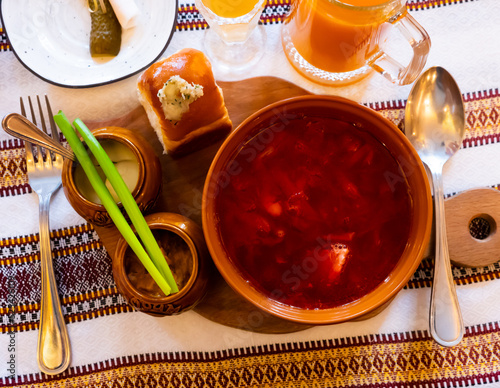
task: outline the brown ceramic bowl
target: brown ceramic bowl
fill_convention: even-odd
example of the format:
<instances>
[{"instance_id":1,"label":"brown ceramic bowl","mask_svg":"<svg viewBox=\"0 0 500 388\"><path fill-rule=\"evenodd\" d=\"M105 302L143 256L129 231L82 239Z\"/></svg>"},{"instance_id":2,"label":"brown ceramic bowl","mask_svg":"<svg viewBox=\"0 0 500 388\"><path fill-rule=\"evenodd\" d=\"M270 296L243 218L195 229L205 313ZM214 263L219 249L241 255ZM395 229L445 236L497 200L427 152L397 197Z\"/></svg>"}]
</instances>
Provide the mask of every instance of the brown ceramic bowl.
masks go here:
<instances>
[{"instance_id":1,"label":"brown ceramic bowl","mask_svg":"<svg viewBox=\"0 0 500 388\"><path fill-rule=\"evenodd\" d=\"M151 209L159 195L162 182L162 176L161 165L159 160L150 144L141 136L135 132L121 127L110 126L110 127L101 128L91 131L98 141L115 141L122 144L131 150L138 162L139 167L138 181L132 193L140 209L144 213ZM62 174L62 183L65 195L69 202L78 214L84 218L87 222L100 226L112 226L113 222L103 205L92 201L88 199L84 196L79 188L81 184L75 177L75 170L77 163L65 158ZM123 209L122 203L118 203L119 208ZM126 212L122 211L125 217L128 218Z\"/></svg>"},{"instance_id":2,"label":"brown ceramic bowl","mask_svg":"<svg viewBox=\"0 0 500 388\"><path fill-rule=\"evenodd\" d=\"M355 102L338 97L309 95L285 100L270 105L250 116L226 139L212 162L204 188L202 208L203 229L209 250L217 268L230 286L239 294L258 307L281 318L305 324L332 324L365 317L374 313L391 300L407 282L419 265L430 237L432 218L432 204L430 190L425 170L417 154L409 142L396 126L376 112ZM373 135L399 165L405 187L403 191L411 193L406 203L408 232L399 241L392 268L380 282L367 292L338 305L323 304L319 307L300 306L283 303L283 288L265 291L259 281L245 273L248 268L238 263L239 257L257 259L248 249L229 251L232 240L244 245L249 231L241 221L238 232L221 228L221 219L233 217L238 205L231 197L222 197L229 201L217 206L217 198L223 190L234 182L234 190L249 190L259 204L263 201L260 193L265 179L272 182L277 175L266 176L265 171L254 179L255 174L240 175L249 162L262 156L266 158L266 143L279 147L283 144L288 144L286 138L280 137L280 143L273 143L268 128L289 136L291 120L308 120L312 123L316 118L340 120ZM265 271L270 259L266 243L260 242L259 268ZM291 251L280 256L273 256L278 264L290 265L287 261ZM296 157L295 148L300 143L290 143L295 145L285 157L286 163ZM270 233L264 227L255 234L250 234L250 249L258 233ZM278 206L270 209L277 214L291 210L284 205L283 210ZM276 276L266 275L269 283L280 277L280 272L273 272ZM241 179L253 179L252 187L241 184ZM242 203L249 213L255 210L255 205ZM307 286L315 292L319 283L309 282ZM342 191L339 197L347 199L352 193ZM243 155L243 149L248 162L235 157ZM340 185L340 181L333 181L329 187ZM366 253L362 260L370 260L370 253ZM281 279L291 281L283 272ZM325 200L329 207L330 197L326 195ZM270 210L267 219L273 222ZM331 298L331 293L325 293L325 298ZM394 206L391 201L384 206ZM314 275L324 277L323 272ZM230 203L233 211L227 210ZM296 271L297 277L303 275ZM308 274L303 271L306 280ZM309 204L314 207L315 201ZM370 273L364 278L369 279Z\"/></svg>"},{"instance_id":3,"label":"brown ceramic bowl","mask_svg":"<svg viewBox=\"0 0 500 388\"><path fill-rule=\"evenodd\" d=\"M160 246L171 260L170 267L179 287L179 292L165 296L159 289L126 242L122 237L118 242L112 264L113 275L119 292L125 297L130 305L137 310L155 316L176 315L192 308L202 299L206 292L210 277L211 263L202 230L195 222L184 216L177 214L164 212L147 215L145 218Z\"/></svg>"}]
</instances>

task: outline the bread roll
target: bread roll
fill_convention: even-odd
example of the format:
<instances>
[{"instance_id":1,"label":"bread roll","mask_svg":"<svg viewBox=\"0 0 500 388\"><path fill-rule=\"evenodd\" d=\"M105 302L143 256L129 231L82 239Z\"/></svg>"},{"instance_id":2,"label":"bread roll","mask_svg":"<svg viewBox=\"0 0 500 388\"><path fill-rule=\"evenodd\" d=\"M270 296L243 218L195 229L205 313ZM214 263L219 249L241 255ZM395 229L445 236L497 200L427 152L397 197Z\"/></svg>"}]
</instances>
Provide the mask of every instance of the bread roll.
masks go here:
<instances>
[{"instance_id":1,"label":"bread roll","mask_svg":"<svg viewBox=\"0 0 500 388\"><path fill-rule=\"evenodd\" d=\"M150 122L163 146L164 153L175 155L181 155L195 150L219 140L228 134L232 128L232 124L225 106L222 91L215 81L209 60L201 51L193 49L182 49L176 53L153 64L139 77L137 86L139 99L147 114Z\"/></svg>"}]
</instances>

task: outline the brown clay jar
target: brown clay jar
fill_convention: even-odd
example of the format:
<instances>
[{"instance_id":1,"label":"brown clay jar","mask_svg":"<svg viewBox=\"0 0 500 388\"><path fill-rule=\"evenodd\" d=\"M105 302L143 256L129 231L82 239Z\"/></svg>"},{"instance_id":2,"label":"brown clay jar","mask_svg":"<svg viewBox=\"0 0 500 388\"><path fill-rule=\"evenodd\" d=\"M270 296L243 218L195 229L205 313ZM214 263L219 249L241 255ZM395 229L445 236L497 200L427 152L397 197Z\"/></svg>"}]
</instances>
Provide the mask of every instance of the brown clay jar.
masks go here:
<instances>
[{"instance_id":1,"label":"brown clay jar","mask_svg":"<svg viewBox=\"0 0 500 388\"><path fill-rule=\"evenodd\" d=\"M137 162L134 170L137 176L137 183L131 191L142 213L147 213L153 206L161 190L162 178L161 164L151 145L140 135L130 130L120 127L111 126L93 130L92 133L104 148L104 144L109 144L119 149L125 150L130 157ZM90 223L99 226L112 226L113 222L105 208L100 202L91 188L87 178L77 163L65 158L62 174L62 184L65 195L71 205L80 216ZM129 219L120 201L116 201L124 216ZM95 199L88 193L94 193ZM113 156L108 153L113 161Z\"/></svg>"},{"instance_id":2,"label":"brown clay jar","mask_svg":"<svg viewBox=\"0 0 500 388\"><path fill-rule=\"evenodd\" d=\"M132 307L137 310L155 316L162 316L175 315L191 309L202 299L206 292L211 272L211 263L201 227L188 218L178 214L164 212L147 215L145 218L166 258L180 291L166 296L164 295L122 236L118 242L112 265L113 274L118 290Z\"/></svg>"}]
</instances>

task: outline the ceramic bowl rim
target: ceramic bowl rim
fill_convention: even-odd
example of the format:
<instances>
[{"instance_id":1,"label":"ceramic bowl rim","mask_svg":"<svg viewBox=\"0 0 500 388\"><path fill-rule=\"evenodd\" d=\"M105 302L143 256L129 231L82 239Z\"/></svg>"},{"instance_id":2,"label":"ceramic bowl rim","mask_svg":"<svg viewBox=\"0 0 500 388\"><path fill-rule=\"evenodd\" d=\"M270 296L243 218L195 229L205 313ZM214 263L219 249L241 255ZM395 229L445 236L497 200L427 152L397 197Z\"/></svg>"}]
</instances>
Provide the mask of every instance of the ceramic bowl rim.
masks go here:
<instances>
[{"instance_id":1,"label":"ceramic bowl rim","mask_svg":"<svg viewBox=\"0 0 500 388\"><path fill-rule=\"evenodd\" d=\"M120 237L115 250L115 255L117 260L116 269L119 273L120 279L124 284L131 296L139 300L152 304L168 304L176 301L188 294L193 287L198 277L200 270L200 256L196 244L187 231L179 227L176 222L175 214L162 212L163 213L155 213L145 216L148 226L153 230L164 230L169 231L181 237L189 248L193 260L191 274L186 284L176 293L160 297L155 297L141 292L131 283L125 270L125 255L130 246L123 237ZM160 216L164 218L159 219Z\"/></svg>"},{"instance_id":2,"label":"ceramic bowl rim","mask_svg":"<svg viewBox=\"0 0 500 388\"><path fill-rule=\"evenodd\" d=\"M138 179L134 189L130 192L135 199L142 189L145 183L146 169L144 158L138 147L130 138L126 136L129 133L133 134L131 131L125 128L118 127L104 127L92 130L92 133L98 141L106 140L110 140L118 142L128 147L133 153L136 158L139 168ZM74 179L74 169L76 166L75 162L71 160L67 160L68 166L68 185L74 193L77 201L83 204L83 206L96 211L107 212L104 205L93 202L87 199L80 191ZM120 207L124 207L120 200L117 204ZM108 130L112 128L112 131Z\"/></svg>"},{"instance_id":3,"label":"ceramic bowl rim","mask_svg":"<svg viewBox=\"0 0 500 388\"><path fill-rule=\"evenodd\" d=\"M244 120L228 137L219 149L211 164L204 186L202 204L202 218L203 230L209 251L217 268L230 287L254 305L276 316L295 322L309 324L327 324L343 322L363 316L390 301L405 285L416 270L429 243L432 221L432 199L425 169L418 155L406 137L394 124L377 112L352 100L336 96L306 95L277 101L257 111ZM338 111L347 112L351 115L358 115L376 127L378 139L383 134L392 141L392 147L397 146L397 153L409 158L416 170L406 175L423 186L413 188L413 195L419 198L419 202L415 205L412 220L412 230L409 241L402 256L406 262L399 261L395 269L389 275L387 279L371 292L352 303L328 309L314 310L302 309L289 306L269 298L243 278L227 257L217 234L213 205L215 175L218 175L230 159L246 134L254 132L250 129L266 119L281 108L293 109L316 106L322 103ZM390 149L395 156L396 150Z\"/></svg>"}]
</instances>

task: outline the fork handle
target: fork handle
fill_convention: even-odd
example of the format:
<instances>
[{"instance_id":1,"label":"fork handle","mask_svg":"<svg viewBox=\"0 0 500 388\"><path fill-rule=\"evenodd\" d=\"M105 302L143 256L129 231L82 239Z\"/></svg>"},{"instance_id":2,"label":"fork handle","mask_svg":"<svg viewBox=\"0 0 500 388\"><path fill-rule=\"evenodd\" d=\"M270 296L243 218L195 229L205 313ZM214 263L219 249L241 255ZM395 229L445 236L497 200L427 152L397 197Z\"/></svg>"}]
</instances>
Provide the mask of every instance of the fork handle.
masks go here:
<instances>
[{"instance_id":1,"label":"fork handle","mask_svg":"<svg viewBox=\"0 0 500 388\"><path fill-rule=\"evenodd\" d=\"M47 374L53 375L58 374L65 370L68 366L70 361L70 348L69 339L59 299L53 267L52 255L50 243L49 222L49 217L50 195L40 195L40 202L39 224L40 242L41 272L42 281L41 296L41 309L37 356L38 364L41 371Z\"/></svg>"}]
</instances>

